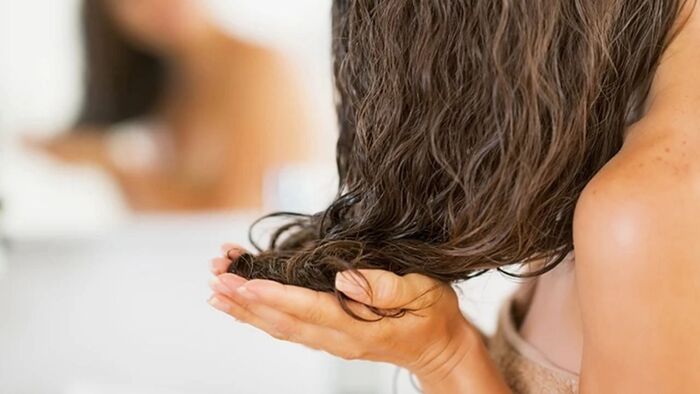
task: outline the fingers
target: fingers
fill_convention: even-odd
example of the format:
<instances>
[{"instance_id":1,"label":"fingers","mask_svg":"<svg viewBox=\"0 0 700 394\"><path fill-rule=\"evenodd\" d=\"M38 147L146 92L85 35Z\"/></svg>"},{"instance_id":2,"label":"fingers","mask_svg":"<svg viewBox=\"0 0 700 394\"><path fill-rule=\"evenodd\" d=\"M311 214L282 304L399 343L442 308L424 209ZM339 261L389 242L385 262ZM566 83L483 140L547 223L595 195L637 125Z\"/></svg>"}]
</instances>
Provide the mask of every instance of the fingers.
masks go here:
<instances>
[{"instance_id":1,"label":"fingers","mask_svg":"<svg viewBox=\"0 0 700 394\"><path fill-rule=\"evenodd\" d=\"M262 304L256 303L241 304L237 301L222 294L216 294L208 301L213 307L228 314L240 321L251 325L264 331L276 339L294 342L316 349L322 349L343 356L344 348L349 346L348 339L340 332L324 327L306 323L280 311Z\"/></svg>"},{"instance_id":2,"label":"fingers","mask_svg":"<svg viewBox=\"0 0 700 394\"><path fill-rule=\"evenodd\" d=\"M227 272L230 265L238 259L242 254L246 253L246 250L242 247L236 244L230 243L224 243L221 247L222 256L214 258L210 260L210 271L215 275L220 275Z\"/></svg>"},{"instance_id":3,"label":"fingers","mask_svg":"<svg viewBox=\"0 0 700 394\"><path fill-rule=\"evenodd\" d=\"M442 284L424 275L412 274L400 276L386 270L361 270L357 271L344 271L336 275L335 285L337 289L356 302L385 310L400 309L422 309L430 306L441 295ZM271 281L253 281L249 290L259 291L262 302L280 309L301 319L323 325L337 324L337 319L346 314L338 304L335 296L297 287L287 286ZM217 257L210 261L212 274L219 275L226 273L231 263L247 251L236 244L228 243L221 246L221 250L225 257ZM328 319L323 318L324 314L316 311L320 304L325 311L334 313ZM366 315L365 308L353 308L361 316Z\"/></svg>"},{"instance_id":4,"label":"fingers","mask_svg":"<svg viewBox=\"0 0 700 394\"><path fill-rule=\"evenodd\" d=\"M210 268L211 272L215 275L220 275L226 273L228 270L228 268L232 262L228 259L223 257L217 257L210 260Z\"/></svg>"},{"instance_id":5,"label":"fingers","mask_svg":"<svg viewBox=\"0 0 700 394\"><path fill-rule=\"evenodd\" d=\"M245 288L236 290L255 303L261 303L291 315L303 321L318 325L335 328L346 322L348 317L339 305L334 295L293 286L284 285L277 282L265 280L253 280L246 283ZM224 277L222 281L229 280Z\"/></svg>"},{"instance_id":6,"label":"fingers","mask_svg":"<svg viewBox=\"0 0 700 394\"><path fill-rule=\"evenodd\" d=\"M246 249L239 245L232 243L224 243L221 247L222 257L228 258L228 259L233 261L241 255L247 252Z\"/></svg>"},{"instance_id":7,"label":"fingers","mask_svg":"<svg viewBox=\"0 0 700 394\"><path fill-rule=\"evenodd\" d=\"M400 276L388 271L380 270L358 270L359 274L351 271L344 271L336 275L336 288L354 300L369 305L382 309L420 309L428 306L435 298L438 292L433 291L442 288L440 283L424 275L412 274Z\"/></svg>"},{"instance_id":8,"label":"fingers","mask_svg":"<svg viewBox=\"0 0 700 394\"><path fill-rule=\"evenodd\" d=\"M226 273L213 278L210 282L210 286L212 290L219 293L231 295L235 294L236 291L248 281L246 279L234 274Z\"/></svg>"}]
</instances>

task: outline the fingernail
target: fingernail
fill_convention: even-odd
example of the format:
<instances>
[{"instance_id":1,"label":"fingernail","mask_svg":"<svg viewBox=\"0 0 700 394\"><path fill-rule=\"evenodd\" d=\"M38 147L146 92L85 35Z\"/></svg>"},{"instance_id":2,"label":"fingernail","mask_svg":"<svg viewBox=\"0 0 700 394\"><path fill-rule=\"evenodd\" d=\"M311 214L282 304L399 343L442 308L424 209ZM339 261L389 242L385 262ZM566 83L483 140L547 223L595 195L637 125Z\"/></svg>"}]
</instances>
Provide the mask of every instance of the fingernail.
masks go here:
<instances>
[{"instance_id":1,"label":"fingernail","mask_svg":"<svg viewBox=\"0 0 700 394\"><path fill-rule=\"evenodd\" d=\"M223 283L222 282L218 277L214 277L216 278L211 279L209 283L211 289L217 292L224 293L230 293L233 291Z\"/></svg>"},{"instance_id":2,"label":"fingernail","mask_svg":"<svg viewBox=\"0 0 700 394\"><path fill-rule=\"evenodd\" d=\"M223 254L225 258L226 258L232 261L235 261L240 255L246 253L243 249L239 247L234 246L225 250Z\"/></svg>"},{"instance_id":3,"label":"fingernail","mask_svg":"<svg viewBox=\"0 0 700 394\"><path fill-rule=\"evenodd\" d=\"M215 258L214 258L209 261L210 270L211 272L215 272L218 270L217 267L217 262L216 264L217 259Z\"/></svg>"},{"instance_id":4,"label":"fingernail","mask_svg":"<svg viewBox=\"0 0 700 394\"><path fill-rule=\"evenodd\" d=\"M359 283L360 279L350 273L346 272L339 272L336 276L335 285L337 289L345 294L354 298L359 297L363 297L366 293L366 289Z\"/></svg>"},{"instance_id":5,"label":"fingernail","mask_svg":"<svg viewBox=\"0 0 700 394\"><path fill-rule=\"evenodd\" d=\"M208 303L213 307L218 310L225 312L229 311L228 310L228 307L224 302L220 300L216 297L213 297L209 299Z\"/></svg>"},{"instance_id":6,"label":"fingernail","mask_svg":"<svg viewBox=\"0 0 700 394\"><path fill-rule=\"evenodd\" d=\"M256 295L249 289L245 286L242 286L238 288L237 292L244 298L250 300L254 300L256 299Z\"/></svg>"},{"instance_id":7,"label":"fingernail","mask_svg":"<svg viewBox=\"0 0 700 394\"><path fill-rule=\"evenodd\" d=\"M235 291L247 282L246 279L237 275L228 273L226 274L222 274L217 277L222 284L231 292Z\"/></svg>"}]
</instances>

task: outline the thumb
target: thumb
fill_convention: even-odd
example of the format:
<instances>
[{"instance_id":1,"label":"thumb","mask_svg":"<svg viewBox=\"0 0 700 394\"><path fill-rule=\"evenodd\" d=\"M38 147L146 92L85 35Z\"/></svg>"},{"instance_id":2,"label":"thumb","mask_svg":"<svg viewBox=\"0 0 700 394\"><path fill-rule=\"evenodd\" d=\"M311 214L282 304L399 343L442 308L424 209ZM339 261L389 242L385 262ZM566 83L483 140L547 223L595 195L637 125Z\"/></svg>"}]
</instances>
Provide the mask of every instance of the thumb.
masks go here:
<instances>
[{"instance_id":1,"label":"thumb","mask_svg":"<svg viewBox=\"0 0 700 394\"><path fill-rule=\"evenodd\" d=\"M417 274L411 274L400 276L386 270L360 270L339 272L336 276L335 284L337 289L355 301L381 309L400 309L409 307L433 290L440 287L439 283L428 277Z\"/></svg>"}]
</instances>

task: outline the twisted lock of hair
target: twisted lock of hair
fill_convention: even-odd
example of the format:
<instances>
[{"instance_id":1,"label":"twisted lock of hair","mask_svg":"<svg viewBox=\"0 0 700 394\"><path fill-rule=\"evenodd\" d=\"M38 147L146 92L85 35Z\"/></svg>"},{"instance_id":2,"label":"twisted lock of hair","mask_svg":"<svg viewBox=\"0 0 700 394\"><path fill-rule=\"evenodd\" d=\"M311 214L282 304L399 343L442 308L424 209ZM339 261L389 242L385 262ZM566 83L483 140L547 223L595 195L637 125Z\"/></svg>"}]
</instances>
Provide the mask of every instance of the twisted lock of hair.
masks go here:
<instances>
[{"instance_id":1,"label":"twisted lock of hair","mask_svg":"<svg viewBox=\"0 0 700 394\"><path fill-rule=\"evenodd\" d=\"M682 0L541 0L523 1L501 0L336 0L333 5L333 53L340 133L337 146L337 162L340 178L339 193L327 210L311 216L295 216L273 235L271 245L232 264L230 271L248 278L263 278L337 294L342 303L347 300L333 288L337 271L369 268L386 269L401 275L417 272L447 283L462 280L488 270L545 260L551 268L572 250L572 226L574 206L581 191L598 170L621 148L624 127L638 118L661 54L671 38Z\"/></svg>"}]
</instances>

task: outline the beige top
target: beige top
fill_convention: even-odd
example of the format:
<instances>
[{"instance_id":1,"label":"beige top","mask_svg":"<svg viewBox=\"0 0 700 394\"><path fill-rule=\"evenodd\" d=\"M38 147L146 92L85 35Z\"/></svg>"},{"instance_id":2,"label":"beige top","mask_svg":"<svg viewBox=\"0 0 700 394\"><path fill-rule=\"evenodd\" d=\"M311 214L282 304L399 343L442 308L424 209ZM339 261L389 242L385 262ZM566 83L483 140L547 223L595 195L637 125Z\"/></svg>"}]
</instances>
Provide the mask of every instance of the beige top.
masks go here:
<instances>
[{"instance_id":1,"label":"beige top","mask_svg":"<svg viewBox=\"0 0 700 394\"><path fill-rule=\"evenodd\" d=\"M522 321L526 307L520 307L516 301L515 297L511 297L504 305L499 314L498 328L495 335L489 339L489 349L494 361L502 373L507 383L516 394L572 394L578 392L578 375L557 366L546 358L547 357L524 340L517 330Z\"/></svg>"}]
</instances>

